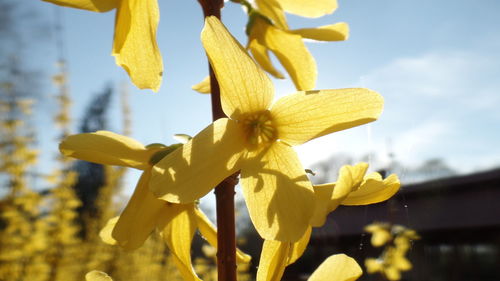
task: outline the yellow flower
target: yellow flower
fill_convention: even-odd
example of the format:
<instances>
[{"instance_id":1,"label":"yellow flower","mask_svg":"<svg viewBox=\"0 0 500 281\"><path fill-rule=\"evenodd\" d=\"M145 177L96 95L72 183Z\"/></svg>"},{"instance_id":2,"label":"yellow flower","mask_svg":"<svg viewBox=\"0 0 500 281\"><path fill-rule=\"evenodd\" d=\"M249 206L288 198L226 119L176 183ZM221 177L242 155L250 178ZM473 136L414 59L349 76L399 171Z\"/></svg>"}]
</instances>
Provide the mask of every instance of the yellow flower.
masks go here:
<instances>
[{"instance_id":1,"label":"yellow flower","mask_svg":"<svg viewBox=\"0 0 500 281\"><path fill-rule=\"evenodd\" d=\"M368 273L374 273L379 272L384 275L387 279L392 281L401 279L401 271L406 271L411 270L412 266L409 260L405 256L405 252L404 252L397 248L389 247L383 255L381 259L377 259L369 258L365 260L365 266Z\"/></svg>"},{"instance_id":2,"label":"yellow flower","mask_svg":"<svg viewBox=\"0 0 500 281\"><path fill-rule=\"evenodd\" d=\"M112 244L116 243L128 250L133 250L141 246L155 228L161 229L164 240L169 248L179 269L186 280L199 280L192 267L190 254L191 242L196 229L200 230L205 239L215 247L217 246L215 228L204 214L193 203L185 204L174 204L155 198L148 188L153 164L166 155L178 148L181 144L167 146L156 144L145 146L131 138L106 131L97 131L99 132L73 135L66 138L60 145L60 150L64 155L96 163L132 167L143 171L135 190L131 198L120 217L111 219L100 234L104 242ZM238 251L238 258L244 262L248 262L250 257Z\"/></svg>"},{"instance_id":3,"label":"yellow flower","mask_svg":"<svg viewBox=\"0 0 500 281\"><path fill-rule=\"evenodd\" d=\"M254 58L264 70L277 78L284 78L284 76L277 70L273 66L269 56L268 51L273 52L290 76L295 85L298 90L311 90L315 88L317 73L317 69L315 60L308 50L303 41L304 38L322 41L342 41L348 38L349 29L346 23L340 23L313 28L308 28L293 30L289 30L285 16L277 0L258 0L256 3L259 13L250 13L251 22L247 31L249 34L248 47ZM309 3L317 1L309 1Z\"/></svg>"},{"instance_id":4,"label":"yellow flower","mask_svg":"<svg viewBox=\"0 0 500 281\"><path fill-rule=\"evenodd\" d=\"M397 225L393 227L393 233L394 231L397 235L394 241L395 246L402 251L407 251L410 249L411 243L412 240L416 240L420 239L420 237L416 232L415 230L409 229L402 226Z\"/></svg>"},{"instance_id":5,"label":"yellow flower","mask_svg":"<svg viewBox=\"0 0 500 281\"><path fill-rule=\"evenodd\" d=\"M385 229L382 231L390 231L395 237L393 240L393 244L387 246L379 259L369 258L365 260L365 265L368 273L374 273L379 272L389 280L401 280L401 271L406 271L411 270L412 266L411 262L405 257L410 248L411 240L415 240L420 239L417 233L413 230L400 225L395 225L391 227L389 224L373 224L369 227L375 230L371 240L381 230L376 227Z\"/></svg>"},{"instance_id":6,"label":"yellow flower","mask_svg":"<svg viewBox=\"0 0 500 281\"><path fill-rule=\"evenodd\" d=\"M116 8L115 30L112 54L115 58L117 64L125 69L131 78L132 82L140 89L151 89L156 92L159 90L161 84L163 71L163 65L161 55L156 40L156 32L159 20L159 10L157 0L101 0L97 1L93 0L44 0L58 5L98 12L106 12Z\"/></svg>"},{"instance_id":7,"label":"yellow flower","mask_svg":"<svg viewBox=\"0 0 500 281\"><path fill-rule=\"evenodd\" d=\"M338 179L336 183L323 184L314 186L314 190L316 197L316 206L314 215L311 221L311 226L319 227L323 225L328 214L336 209L340 205L344 205L351 206L372 204L384 201L393 196L400 189L400 182L396 174L389 175L386 179L382 179L381 174L374 172L365 176L369 164L363 162L354 166L346 165L341 168Z\"/></svg>"},{"instance_id":8,"label":"yellow flower","mask_svg":"<svg viewBox=\"0 0 500 281\"><path fill-rule=\"evenodd\" d=\"M294 243L269 240L265 240L262 250L257 276L257 281L279 281L284 273L285 267L295 262L303 253L309 241L311 233L312 227L321 227L324 223L328 214L333 211L340 205L366 205L381 202L390 198L399 190L400 184L396 175L391 175L383 181L379 173L374 173L364 176L369 165L365 163L361 163L354 166L346 165L341 168L338 181L334 183L314 186L315 198L315 209L314 214L311 220L311 225L303 236L299 241Z\"/></svg>"},{"instance_id":9,"label":"yellow flower","mask_svg":"<svg viewBox=\"0 0 500 281\"><path fill-rule=\"evenodd\" d=\"M285 241L296 241L303 235L307 228L314 209L314 192L296 153L291 146L300 144L324 135L374 121L382 111L383 101L380 95L367 89L345 89L299 92L280 99L271 107L274 94L274 88L270 80L248 55L244 49L215 17L208 17L202 33L202 40L210 61L220 85L222 109L229 118L220 118L202 131L181 148L168 155L154 166L150 189L161 199L175 203L187 203L192 202L205 195L229 175L241 170L241 183L251 219L262 238Z\"/></svg>"}]
</instances>

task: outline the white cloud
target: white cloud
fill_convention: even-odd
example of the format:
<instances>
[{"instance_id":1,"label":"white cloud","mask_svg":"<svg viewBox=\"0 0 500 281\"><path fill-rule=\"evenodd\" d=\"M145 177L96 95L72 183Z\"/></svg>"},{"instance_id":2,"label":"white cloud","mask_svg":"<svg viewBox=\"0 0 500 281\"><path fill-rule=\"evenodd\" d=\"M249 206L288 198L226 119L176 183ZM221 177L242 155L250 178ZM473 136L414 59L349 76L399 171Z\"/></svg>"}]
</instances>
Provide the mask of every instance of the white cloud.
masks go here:
<instances>
[{"instance_id":1,"label":"white cloud","mask_svg":"<svg viewBox=\"0 0 500 281\"><path fill-rule=\"evenodd\" d=\"M398 58L387 64L362 77L361 82L366 86L382 90L390 95L396 95L406 97L454 98L463 97L477 98L479 94L486 96L492 95L491 90L500 88L500 82L495 78L500 70L498 63L500 56L496 54L483 55L472 52L443 52L429 53L414 57Z\"/></svg>"},{"instance_id":2,"label":"white cloud","mask_svg":"<svg viewBox=\"0 0 500 281\"><path fill-rule=\"evenodd\" d=\"M401 130L394 138L394 152L399 159L406 163L419 162L423 161L427 158L432 158L432 152L436 153L436 146L443 146L454 128L453 126L444 122L433 122L429 122L420 124L416 127L405 130Z\"/></svg>"},{"instance_id":3,"label":"white cloud","mask_svg":"<svg viewBox=\"0 0 500 281\"><path fill-rule=\"evenodd\" d=\"M500 103L500 80L497 76L500 72L499 53L492 53L444 51L429 53L413 57L398 58L363 76L357 84L379 91L385 97L385 108L381 118L372 125L362 127L338 133L318 139L298 148L299 155L306 166L328 158L333 154L340 152L350 154L356 158L374 151L379 159L386 159L389 151L395 154L397 159L408 165L416 165L430 158L438 157L442 158L460 171L469 171L478 167L485 168L486 164L499 165L498 157L493 156L500 154L498 143L500 139L500 131L492 133L492 128L497 128L500 121L500 111L497 107Z\"/></svg>"},{"instance_id":4,"label":"white cloud","mask_svg":"<svg viewBox=\"0 0 500 281\"><path fill-rule=\"evenodd\" d=\"M462 154L468 156L468 161L455 161L452 165L464 170L485 163L498 163L491 152L498 151L497 144L500 139L500 132L487 136L482 133L494 126L498 126L500 115L498 108L500 101L500 81L497 77L500 72L500 66L497 62L500 57L497 53L451 52L435 52L413 57L397 59L364 76L362 80L366 86L380 91L386 99L386 112L376 127L383 127L383 132L393 139L395 152L402 161L422 161L422 158L441 157L452 160L465 158ZM475 155L467 154L471 147L474 147Z\"/></svg>"}]
</instances>

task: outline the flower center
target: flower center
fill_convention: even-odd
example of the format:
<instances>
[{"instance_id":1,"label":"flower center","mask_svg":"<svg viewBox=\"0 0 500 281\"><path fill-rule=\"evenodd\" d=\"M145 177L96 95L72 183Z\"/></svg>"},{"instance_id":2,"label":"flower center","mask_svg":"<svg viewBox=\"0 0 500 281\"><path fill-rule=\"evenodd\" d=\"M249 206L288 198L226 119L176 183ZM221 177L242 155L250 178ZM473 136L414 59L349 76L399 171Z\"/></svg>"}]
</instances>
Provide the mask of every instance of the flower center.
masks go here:
<instances>
[{"instance_id":1,"label":"flower center","mask_svg":"<svg viewBox=\"0 0 500 281\"><path fill-rule=\"evenodd\" d=\"M246 138L249 144L254 146L258 146L270 143L277 139L277 131L272 122L271 116L269 111L260 112L252 114L245 116L242 121Z\"/></svg>"}]
</instances>

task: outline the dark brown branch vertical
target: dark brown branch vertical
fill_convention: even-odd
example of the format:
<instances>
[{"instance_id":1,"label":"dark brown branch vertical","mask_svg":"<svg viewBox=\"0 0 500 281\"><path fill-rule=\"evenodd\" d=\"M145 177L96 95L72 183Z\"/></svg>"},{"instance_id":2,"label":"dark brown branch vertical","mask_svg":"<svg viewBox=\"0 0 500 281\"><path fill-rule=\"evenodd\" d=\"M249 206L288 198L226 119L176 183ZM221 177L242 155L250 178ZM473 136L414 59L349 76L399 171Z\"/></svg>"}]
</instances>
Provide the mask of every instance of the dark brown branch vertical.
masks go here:
<instances>
[{"instance_id":1,"label":"dark brown branch vertical","mask_svg":"<svg viewBox=\"0 0 500 281\"><path fill-rule=\"evenodd\" d=\"M223 180L215 189L216 201L217 227L218 231L217 237L218 243L217 259L218 277L218 281L236 281L236 250L235 227L234 196L234 188L237 182L237 173ZM220 97L220 90L218 82L211 66L209 66L211 93L212 115L214 121L220 118L226 117L222 109ZM221 17L221 9L223 6L223 0L198 0L202 7L205 17L210 16L215 16L220 19Z\"/></svg>"}]
</instances>

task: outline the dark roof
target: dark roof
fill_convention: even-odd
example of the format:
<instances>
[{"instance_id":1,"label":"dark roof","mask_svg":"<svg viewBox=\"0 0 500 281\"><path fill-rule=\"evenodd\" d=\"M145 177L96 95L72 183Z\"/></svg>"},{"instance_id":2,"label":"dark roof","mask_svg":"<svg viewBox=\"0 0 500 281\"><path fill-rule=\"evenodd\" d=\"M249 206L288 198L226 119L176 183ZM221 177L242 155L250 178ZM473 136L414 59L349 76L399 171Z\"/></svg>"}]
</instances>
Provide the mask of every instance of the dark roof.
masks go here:
<instances>
[{"instance_id":1,"label":"dark roof","mask_svg":"<svg viewBox=\"0 0 500 281\"><path fill-rule=\"evenodd\" d=\"M494 227L500 227L500 167L489 171L440 179L414 184L404 185L395 196L386 202L365 206L342 206L330 214L324 227L315 230L312 236L339 236L358 235L363 232L363 227L375 221L389 222L407 226L420 232L468 229L482 229Z\"/></svg>"}]
</instances>

